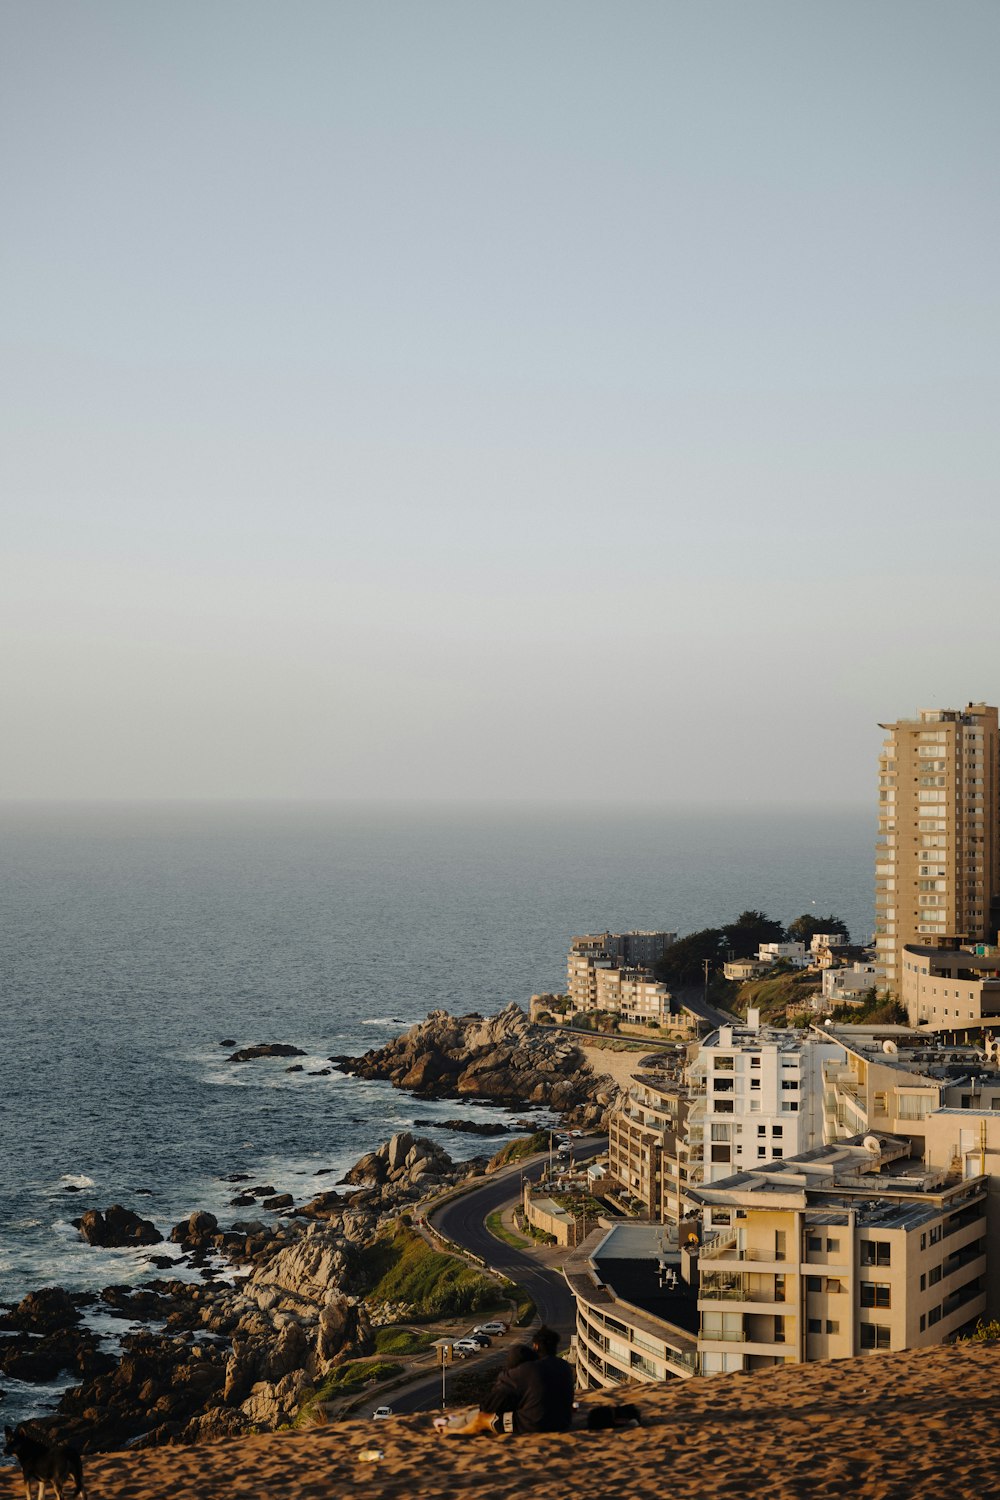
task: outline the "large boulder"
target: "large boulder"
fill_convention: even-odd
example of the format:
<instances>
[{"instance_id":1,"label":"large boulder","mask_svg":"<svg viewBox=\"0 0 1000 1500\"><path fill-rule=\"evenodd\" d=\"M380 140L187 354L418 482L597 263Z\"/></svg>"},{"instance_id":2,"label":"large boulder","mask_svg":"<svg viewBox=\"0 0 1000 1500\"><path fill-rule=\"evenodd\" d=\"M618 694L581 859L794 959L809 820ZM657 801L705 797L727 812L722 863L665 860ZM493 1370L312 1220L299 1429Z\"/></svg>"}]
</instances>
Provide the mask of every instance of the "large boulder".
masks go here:
<instances>
[{"instance_id":1,"label":"large boulder","mask_svg":"<svg viewBox=\"0 0 1000 1500\"><path fill-rule=\"evenodd\" d=\"M109 1248L152 1245L163 1242L163 1237L153 1223L121 1205L114 1205L103 1212L89 1209L80 1219L73 1221L83 1239L90 1245Z\"/></svg>"},{"instance_id":2,"label":"large boulder","mask_svg":"<svg viewBox=\"0 0 1000 1500\"><path fill-rule=\"evenodd\" d=\"M81 1315L69 1294L59 1287L51 1287L29 1292L14 1309L0 1317L0 1328L15 1329L25 1333L46 1334L72 1326L80 1321Z\"/></svg>"},{"instance_id":3,"label":"large boulder","mask_svg":"<svg viewBox=\"0 0 1000 1500\"><path fill-rule=\"evenodd\" d=\"M370 1354L374 1349L374 1336L368 1313L364 1306L345 1297L338 1297L327 1303L320 1314L316 1346L316 1365L318 1374L325 1374L331 1366L344 1360Z\"/></svg>"}]
</instances>

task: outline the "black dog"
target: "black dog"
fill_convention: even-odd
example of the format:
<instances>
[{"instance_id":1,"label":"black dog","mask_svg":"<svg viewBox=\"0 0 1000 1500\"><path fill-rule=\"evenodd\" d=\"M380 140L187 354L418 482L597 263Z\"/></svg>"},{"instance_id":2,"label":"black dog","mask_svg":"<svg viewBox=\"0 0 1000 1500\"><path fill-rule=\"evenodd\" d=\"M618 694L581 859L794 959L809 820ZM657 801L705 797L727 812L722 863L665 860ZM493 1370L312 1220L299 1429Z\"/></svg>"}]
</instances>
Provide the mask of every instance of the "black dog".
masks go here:
<instances>
[{"instance_id":1,"label":"black dog","mask_svg":"<svg viewBox=\"0 0 1000 1500\"><path fill-rule=\"evenodd\" d=\"M641 1424L641 1413L634 1404L608 1404L590 1406L587 1415L587 1430L598 1431L635 1427Z\"/></svg>"},{"instance_id":2,"label":"black dog","mask_svg":"<svg viewBox=\"0 0 1000 1500\"><path fill-rule=\"evenodd\" d=\"M75 1493L83 1500L87 1500L80 1455L72 1446L59 1444L51 1445L32 1437L22 1426L4 1429L5 1441L4 1453L15 1457L21 1468L25 1486L26 1500L32 1500L31 1487L33 1481L38 1485L37 1500L44 1500L46 1485L52 1484L58 1500L62 1500L64 1483L71 1476L75 1482Z\"/></svg>"}]
</instances>

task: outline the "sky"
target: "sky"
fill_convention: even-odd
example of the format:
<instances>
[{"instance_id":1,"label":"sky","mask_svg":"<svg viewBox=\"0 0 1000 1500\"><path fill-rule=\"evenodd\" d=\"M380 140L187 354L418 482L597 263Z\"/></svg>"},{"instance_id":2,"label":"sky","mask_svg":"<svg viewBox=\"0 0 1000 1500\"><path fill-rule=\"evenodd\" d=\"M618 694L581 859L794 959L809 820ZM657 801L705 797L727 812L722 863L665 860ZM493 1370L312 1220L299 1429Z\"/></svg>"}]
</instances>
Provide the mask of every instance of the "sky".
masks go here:
<instances>
[{"instance_id":1,"label":"sky","mask_svg":"<svg viewBox=\"0 0 1000 1500\"><path fill-rule=\"evenodd\" d=\"M997 608L1000 280L999 9L992 0L682 0L170 0L7 0L0 15L1 373L0 796L17 799L289 798L873 804L879 721L998 695Z\"/></svg>"}]
</instances>

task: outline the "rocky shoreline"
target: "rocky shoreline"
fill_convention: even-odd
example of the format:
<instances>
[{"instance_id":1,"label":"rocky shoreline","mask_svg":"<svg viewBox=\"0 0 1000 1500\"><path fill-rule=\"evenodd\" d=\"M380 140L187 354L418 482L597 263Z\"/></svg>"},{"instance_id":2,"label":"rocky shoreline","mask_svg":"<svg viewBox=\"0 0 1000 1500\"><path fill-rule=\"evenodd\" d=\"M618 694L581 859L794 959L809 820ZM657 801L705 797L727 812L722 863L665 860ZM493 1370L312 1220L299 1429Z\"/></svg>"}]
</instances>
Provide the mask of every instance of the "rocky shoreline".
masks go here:
<instances>
[{"instance_id":1,"label":"rocky shoreline","mask_svg":"<svg viewBox=\"0 0 1000 1500\"><path fill-rule=\"evenodd\" d=\"M348 1360L374 1354L377 1327L420 1318L412 1305L387 1303L376 1278L401 1217L433 1193L490 1169L485 1155L459 1162L427 1138L403 1132L362 1156L338 1183L297 1207L289 1194L274 1194L270 1184L236 1185L232 1207L257 1211L222 1228L216 1215L198 1210L171 1228L167 1237L201 1275L195 1283L160 1275L136 1287L110 1286L97 1295L44 1287L0 1312L0 1375L31 1383L80 1377L37 1426L88 1451L194 1441L268 1430L293 1421L326 1378ZM517 1107L554 1109L572 1126L598 1126L611 1099L608 1080L595 1079L579 1049L566 1038L532 1028L520 1006L509 1006L496 1017L453 1017L439 1010L387 1045L357 1058L331 1058L332 1065L362 1078L385 1078L420 1097L477 1099ZM103 1246L150 1246L165 1239L154 1222L119 1204L74 1219L84 1243ZM84 1321L89 1310L144 1326L124 1334L116 1356ZM288 1043L272 1043L241 1049L230 1061L243 1066L257 1057L302 1055ZM454 1120L437 1127L495 1136L507 1127ZM178 1265L163 1257L159 1269Z\"/></svg>"}]
</instances>

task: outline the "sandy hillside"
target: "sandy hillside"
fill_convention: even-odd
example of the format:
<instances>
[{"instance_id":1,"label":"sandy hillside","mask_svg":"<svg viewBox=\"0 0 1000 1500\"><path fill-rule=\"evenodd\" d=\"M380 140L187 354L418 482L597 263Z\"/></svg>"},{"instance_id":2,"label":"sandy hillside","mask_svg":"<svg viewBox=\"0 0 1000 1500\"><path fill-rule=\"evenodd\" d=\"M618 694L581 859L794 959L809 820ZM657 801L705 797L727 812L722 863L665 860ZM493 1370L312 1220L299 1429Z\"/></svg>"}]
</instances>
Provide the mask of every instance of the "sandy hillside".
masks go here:
<instances>
[{"instance_id":1,"label":"sandy hillside","mask_svg":"<svg viewBox=\"0 0 1000 1500\"><path fill-rule=\"evenodd\" d=\"M326 1500L330 1497L488 1496L490 1500L525 1500L526 1496L690 1500L737 1496L849 1500L962 1500L1000 1495L1000 1345L975 1345L788 1368L780 1371L631 1389L628 1394L642 1406L647 1424L638 1430L607 1434L580 1432L557 1437L445 1439L431 1430L429 1415L382 1423L352 1423L304 1433L283 1433L192 1448L167 1448L147 1453L97 1455L86 1461L93 1500L266 1497L270 1500ZM21 1497L21 1486L7 1469L0 1480L0 1497ZM385 1455L378 1463L361 1462L360 1453L374 1445Z\"/></svg>"}]
</instances>

